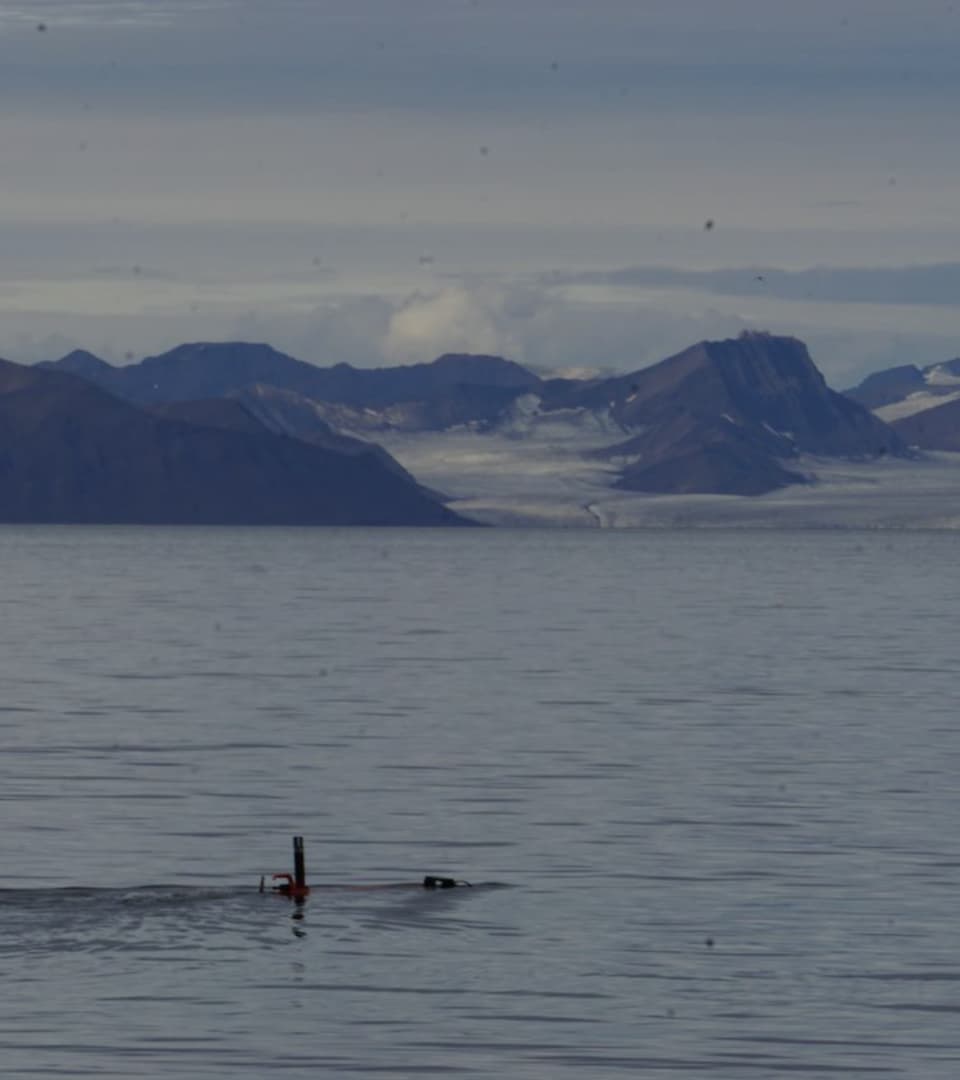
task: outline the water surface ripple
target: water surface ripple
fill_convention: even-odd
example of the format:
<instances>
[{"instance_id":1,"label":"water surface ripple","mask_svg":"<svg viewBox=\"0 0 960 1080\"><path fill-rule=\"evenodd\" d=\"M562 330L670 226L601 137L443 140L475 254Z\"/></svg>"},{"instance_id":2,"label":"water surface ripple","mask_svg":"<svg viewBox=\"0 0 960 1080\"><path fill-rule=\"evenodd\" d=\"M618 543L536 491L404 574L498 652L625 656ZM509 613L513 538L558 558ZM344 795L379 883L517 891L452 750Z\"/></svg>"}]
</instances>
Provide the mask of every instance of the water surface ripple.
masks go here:
<instances>
[{"instance_id":1,"label":"water surface ripple","mask_svg":"<svg viewBox=\"0 0 960 1080\"><path fill-rule=\"evenodd\" d=\"M951 534L162 529L2 528L0 778L5 876L0 893L0 1059L5 1077L344 1076L752 1078L870 1076L954 1080L960 1071L960 827L957 789L955 537ZM289 869L290 835L303 833L314 892L303 906L256 890L260 875ZM426 872L468 878L475 887L429 893L416 884Z\"/></svg>"}]
</instances>

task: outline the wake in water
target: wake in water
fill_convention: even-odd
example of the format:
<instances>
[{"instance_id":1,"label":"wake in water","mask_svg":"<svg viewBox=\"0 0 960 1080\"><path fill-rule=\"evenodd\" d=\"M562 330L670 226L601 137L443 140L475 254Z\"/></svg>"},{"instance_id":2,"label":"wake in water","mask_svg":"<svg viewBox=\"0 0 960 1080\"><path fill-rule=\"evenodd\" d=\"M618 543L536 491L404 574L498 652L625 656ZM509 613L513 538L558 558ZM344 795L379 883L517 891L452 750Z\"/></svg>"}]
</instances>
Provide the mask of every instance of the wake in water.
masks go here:
<instances>
[{"instance_id":1,"label":"wake in water","mask_svg":"<svg viewBox=\"0 0 960 1080\"><path fill-rule=\"evenodd\" d=\"M505 886L496 882L478 883L473 888L425 889L422 881L366 885L325 883L311 885L309 897L293 897L252 887L224 887L148 885L131 888L74 887L31 889L0 889L0 955L42 954L126 950L165 952L186 946L223 949L231 939L239 947L276 945L278 929L288 933L293 918L295 936L302 937L312 928L337 932L405 928L456 929L457 913L472 896Z\"/></svg>"}]
</instances>

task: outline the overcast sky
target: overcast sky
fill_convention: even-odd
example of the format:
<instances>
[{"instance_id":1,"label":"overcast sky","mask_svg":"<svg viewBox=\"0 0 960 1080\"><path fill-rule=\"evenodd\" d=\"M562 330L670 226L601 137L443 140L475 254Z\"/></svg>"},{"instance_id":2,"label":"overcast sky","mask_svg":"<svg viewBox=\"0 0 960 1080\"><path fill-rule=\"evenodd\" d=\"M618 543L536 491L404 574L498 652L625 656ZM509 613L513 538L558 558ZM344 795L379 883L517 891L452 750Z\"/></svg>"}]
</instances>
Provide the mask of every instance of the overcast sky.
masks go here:
<instances>
[{"instance_id":1,"label":"overcast sky","mask_svg":"<svg viewBox=\"0 0 960 1080\"><path fill-rule=\"evenodd\" d=\"M843 387L870 369L908 362L929 363L960 354L960 147L956 106L960 84L960 4L936 0L559 0L0 0L0 355L19 360L52 358L78 345L117 361L200 339L259 338L315 363L377 364L430 359L444 350L496 351L540 366L637 368L697 340L753 326L803 337L832 384Z\"/></svg>"}]
</instances>

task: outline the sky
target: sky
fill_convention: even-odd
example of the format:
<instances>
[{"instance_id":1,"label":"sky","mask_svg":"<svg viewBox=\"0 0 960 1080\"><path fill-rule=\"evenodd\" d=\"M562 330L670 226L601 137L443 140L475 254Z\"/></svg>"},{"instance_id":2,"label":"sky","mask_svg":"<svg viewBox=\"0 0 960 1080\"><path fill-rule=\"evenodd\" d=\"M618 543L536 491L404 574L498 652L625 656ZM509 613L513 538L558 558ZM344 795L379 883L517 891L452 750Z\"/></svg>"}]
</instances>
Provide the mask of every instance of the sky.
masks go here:
<instances>
[{"instance_id":1,"label":"sky","mask_svg":"<svg viewBox=\"0 0 960 1080\"><path fill-rule=\"evenodd\" d=\"M33 363L80 346L121 364L194 340L261 340L310 362L373 366L430 360L444 351L493 352L548 370L635 370L699 340L755 328L802 337L831 384L841 389L873 370L901 363L931 364L960 354L960 142L956 106L960 84L960 0L875 0L499 0L0 0L0 357Z\"/></svg>"}]
</instances>

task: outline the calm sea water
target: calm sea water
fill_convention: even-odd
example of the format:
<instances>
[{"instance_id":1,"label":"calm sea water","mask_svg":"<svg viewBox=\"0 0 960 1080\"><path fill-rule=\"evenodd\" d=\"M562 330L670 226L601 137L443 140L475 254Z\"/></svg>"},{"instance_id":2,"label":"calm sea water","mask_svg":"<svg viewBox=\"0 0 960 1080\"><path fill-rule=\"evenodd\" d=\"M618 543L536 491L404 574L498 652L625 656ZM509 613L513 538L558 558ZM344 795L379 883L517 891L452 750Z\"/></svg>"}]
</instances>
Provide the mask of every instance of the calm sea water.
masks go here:
<instances>
[{"instance_id":1,"label":"calm sea water","mask_svg":"<svg viewBox=\"0 0 960 1080\"><path fill-rule=\"evenodd\" d=\"M957 722L957 538L954 534L250 530L8 528L1 530L0 789L4 879L0 893L0 1068L5 1077L282 1077L351 1076L777 1078L799 1074L954 1079L960 1072L960 733ZM304 834L314 893L302 909L256 890L260 874L289 869L291 834ZM475 885L434 894L415 887L424 873L451 873ZM396 883L397 889L352 891L356 883Z\"/></svg>"}]
</instances>

